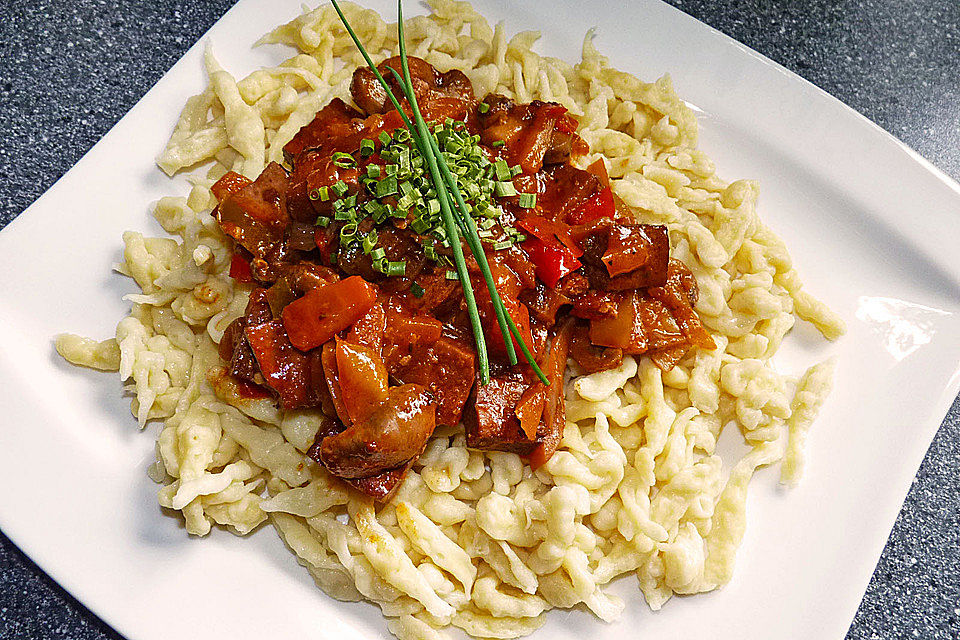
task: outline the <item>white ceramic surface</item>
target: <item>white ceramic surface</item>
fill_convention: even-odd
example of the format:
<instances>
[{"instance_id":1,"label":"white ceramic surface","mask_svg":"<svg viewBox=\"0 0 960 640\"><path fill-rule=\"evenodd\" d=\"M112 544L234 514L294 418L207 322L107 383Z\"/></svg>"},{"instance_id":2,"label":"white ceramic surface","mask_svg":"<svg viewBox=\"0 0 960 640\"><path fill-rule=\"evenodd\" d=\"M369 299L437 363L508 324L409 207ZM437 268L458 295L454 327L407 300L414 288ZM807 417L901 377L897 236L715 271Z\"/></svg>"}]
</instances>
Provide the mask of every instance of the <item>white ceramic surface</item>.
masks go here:
<instances>
[{"instance_id":1,"label":"white ceramic surface","mask_svg":"<svg viewBox=\"0 0 960 640\"><path fill-rule=\"evenodd\" d=\"M552 613L537 638L735 638L742 640L841 638L849 625L918 465L960 385L960 223L960 187L867 120L791 73L706 26L655 0L593 3L586 19L582 2L482 0L476 4L490 19L506 19L509 32L537 27L545 33L540 51L575 61L586 28L597 25L597 44L617 66L648 79L669 71L679 92L700 112L703 148L715 159L723 176L760 179L762 216L788 243L808 287L844 315L850 331L837 345L825 345L807 325L794 329L776 363L792 373L831 353L840 357L835 390L810 436L805 478L795 491L778 488L776 470L762 470L751 489L748 526L734 580L714 594L675 599L655 615L643 603L633 578L621 579L614 588L630 604L621 622L607 626L582 611ZM51 337L62 330L107 338L128 306L120 297L134 286L109 270L120 255L122 230L162 231L147 215L148 203L163 195L187 192L184 180L168 181L151 161L162 148L184 100L202 88L201 46L210 40L222 64L239 76L283 58L280 48L248 49L263 32L298 13L298 1L243 0L219 22L96 147L0 236L0 484L0 528L59 583L131 640L205 637L370 638L387 634L378 610L368 604L341 604L322 594L269 527L245 540L218 530L204 540L189 539L178 520L161 513L145 470L153 455L154 426L140 434L115 376L73 368L56 357ZM392 2L364 0L393 16Z\"/></svg>"}]
</instances>

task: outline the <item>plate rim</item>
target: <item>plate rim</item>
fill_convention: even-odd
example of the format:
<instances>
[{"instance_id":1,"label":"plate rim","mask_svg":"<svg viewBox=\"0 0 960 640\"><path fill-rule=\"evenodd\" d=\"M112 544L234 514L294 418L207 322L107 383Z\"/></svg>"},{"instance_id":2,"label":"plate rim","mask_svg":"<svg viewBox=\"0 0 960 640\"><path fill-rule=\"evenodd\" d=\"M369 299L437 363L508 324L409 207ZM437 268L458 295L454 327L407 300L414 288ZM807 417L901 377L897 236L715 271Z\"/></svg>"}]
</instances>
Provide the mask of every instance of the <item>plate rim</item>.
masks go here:
<instances>
[{"instance_id":1,"label":"plate rim","mask_svg":"<svg viewBox=\"0 0 960 640\"><path fill-rule=\"evenodd\" d=\"M864 125L885 144L893 143L893 148L952 192L960 206L960 184L902 141L853 108L801 76L707 24L660 0L644 0L648 4L655 3L687 24L683 28L704 31L719 39L725 46L737 49L764 67L786 76L791 84L803 86L805 92L812 90L819 100L826 100L832 109L840 106L840 111L855 118L859 127ZM144 104L152 101L157 92L172 82L171 75L188 62L230 16L243 11L253 0L242 0L229 9L192 45L183 54L115 124L66 172L45 192L0 230L0 242L7 241L29 218L30 212L71 175L87 163L89 157L125 122L136 119ZM0 509L0 529L25 556L76 601L96 616L105 625L119 633L127 635L100 604L90 602L78 595L83 587L57 569L55 560L33 550L30 540L19 537L16 526ZM960 390L960 375L955 374L944 388L930 416L939 416L938 429ZM960 271L951 266L944 267L954 276L960 279ZM898 511L902 508L903 499L909 489L909 484L900 497ZM936 251L923 252L929 256L939 257Z\"/></svg>"}]
</instances>

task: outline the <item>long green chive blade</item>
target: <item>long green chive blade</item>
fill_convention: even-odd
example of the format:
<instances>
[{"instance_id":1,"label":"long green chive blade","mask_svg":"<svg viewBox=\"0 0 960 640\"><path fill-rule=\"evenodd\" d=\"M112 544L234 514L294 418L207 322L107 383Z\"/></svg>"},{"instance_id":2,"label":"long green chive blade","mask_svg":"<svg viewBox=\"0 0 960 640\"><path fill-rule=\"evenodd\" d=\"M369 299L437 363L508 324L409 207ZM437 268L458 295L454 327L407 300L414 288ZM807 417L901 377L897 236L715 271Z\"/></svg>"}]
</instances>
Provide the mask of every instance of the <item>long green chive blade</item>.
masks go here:
<instances>
[{"instance_id":1,"label":"long green chive blade","mask_svg":"<svg viewBox=\"0 0 960 640\"><path fill-rule=\"evenodd\" d=\"M398 35L401 63L404 76L406 91L420 137L421 151L427 162L433 182L440 197L441 215L449 243L454 256L455 265L462 287L477 347L481 384L486 385L489 381L489 362L482 328L471 283L460 243L456 224L450 208L450 196L439 170L434 152L436 141L428 130L419 108L412 86L406 52L402 11L402 0L398 0Z\"/></svg>"},{"instance_id":2,"label":"long green chive blade","mask_svg":"<svg viewBox=\"0 0 960 640\"><path fill-rule=\"evenodd\" d=\"M402 109L399 102L363 46L347 20L340 7L337 0L331 0L332 4L345 28L371 70L387 93L388 97L395 108L401 116L405 124L410 131L412 136L415 133L413 125Z\"/></svg>"},{"instance_id":3,"label":"long green chive blade","mask_svg":"<svg viewBox=\"0 0 960 640\"><path fill-rule=\"evenodd\" d=\"M456 180L452 175L439 148L439 141L427 131L425 146L430 146L434 160L445 182L441 184L447 196L453 202L444 202L445 198L441 196L441 209L444 203L459 214L456 220L462 230L469 247L480 268L489 292L499 328L503 337L509 363L514 366L518 361L513 342L510 338L510 334L506 319L508 315L494 283L490 269L478 237L476 228L460 192ZM412 106L416 118L422 121L416 102L416 98L406 79L402 79L393 68L388 68L404 91L404 95ZM407 64L404 52L405 47L401 36L401 66Z\"/></svg>"},{"instance_id":4,"label":"long green chive blade","mask_svg":"<svg viewBox=\"0 0 960 640\"><path fill-rule=\"evenodd\" d=\"M507 321L510 327L510 331L520 346L523 354L538 377L545 385L549 386L550 382L538 365L529 349L520 335L515 323L512 318L507 313Z\"/></svg>"},{"instance_id":5,"label":"long green chive blade","mask_svg":"<svg viewBox=\"0 0 960 640\"><path fill-rule=\"evenodd\" d=\"M480 241L476 227L459 190L456 179L452 175L445 162L440 162L440 171L448 184L464 224L468 229L467 237L469 246L480 268L489 292L499 328L503 337L509 363L514 366L518 361L513 343L509 338L509 331L506 320L507 312L494 282L491 271Z\"/></svg>"}]
</instances>

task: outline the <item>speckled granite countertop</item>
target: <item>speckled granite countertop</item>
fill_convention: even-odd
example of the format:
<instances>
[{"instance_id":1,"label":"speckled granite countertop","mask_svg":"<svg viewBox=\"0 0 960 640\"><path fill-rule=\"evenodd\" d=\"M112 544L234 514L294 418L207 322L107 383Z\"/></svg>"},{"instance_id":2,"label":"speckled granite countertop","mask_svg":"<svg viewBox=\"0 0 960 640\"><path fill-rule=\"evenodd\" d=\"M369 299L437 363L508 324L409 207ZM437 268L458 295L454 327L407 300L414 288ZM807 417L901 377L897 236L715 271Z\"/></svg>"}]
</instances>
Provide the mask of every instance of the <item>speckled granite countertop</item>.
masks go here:
<instances>
[{"instance_id":1,"label":"speckled granite countertop","mask_svg":"<svg viewBox=\"0 0 960 640\"><path fill-rule=\"evenodd\" d=\"M0 228L24 210L104 135L232 3L228 0L197 2L185 0L98 0L46 1L5 0L0 7L0 121L5 143L0 149ZM858 0L769 2L761 0L715 3L708 0L670 0L674 5L800 74L878 123L956 179L960 177L960 4L955 0ZM946 417L912 486L847 638L858 639L916 638L954 640L960 636L960 400ZM54 583L0 533L0 640L39 639L114 640L121 638Z\"/></svg>"}]
</instances>

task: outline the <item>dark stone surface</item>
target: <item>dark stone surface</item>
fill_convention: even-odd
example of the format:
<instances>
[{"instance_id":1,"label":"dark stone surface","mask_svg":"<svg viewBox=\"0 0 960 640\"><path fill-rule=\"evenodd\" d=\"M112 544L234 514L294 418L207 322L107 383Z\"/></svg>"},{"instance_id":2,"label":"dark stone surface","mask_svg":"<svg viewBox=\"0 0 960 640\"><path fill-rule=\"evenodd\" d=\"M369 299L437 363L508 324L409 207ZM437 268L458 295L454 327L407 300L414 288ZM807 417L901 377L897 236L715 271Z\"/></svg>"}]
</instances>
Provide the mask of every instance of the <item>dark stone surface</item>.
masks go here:
<instances>
[{"instance_id":1,"label":"dark stone surface","mask_svg":"<svg viewBox=\"0 0 960 640\"><path fill-rule=\"evenodd\" d=\"M70 2L3 0L0 24L0 128L6 141L0 150L0 226L6 224L37 198L105 134L230 5L230 1L157 0L153 2L77 0ZM851 0L775 3L764 0L724 3L707 0L670 0L676 6L800 74L881 125L953 177L960 179L960 4L954 0ZM913 484L847 638L859 640L909 637L950 640L960 637L960 401L945 419ZM101 640L118 636L53 582L0 533L0 640L27 639Z\"/></svg>"}]
</instances>

